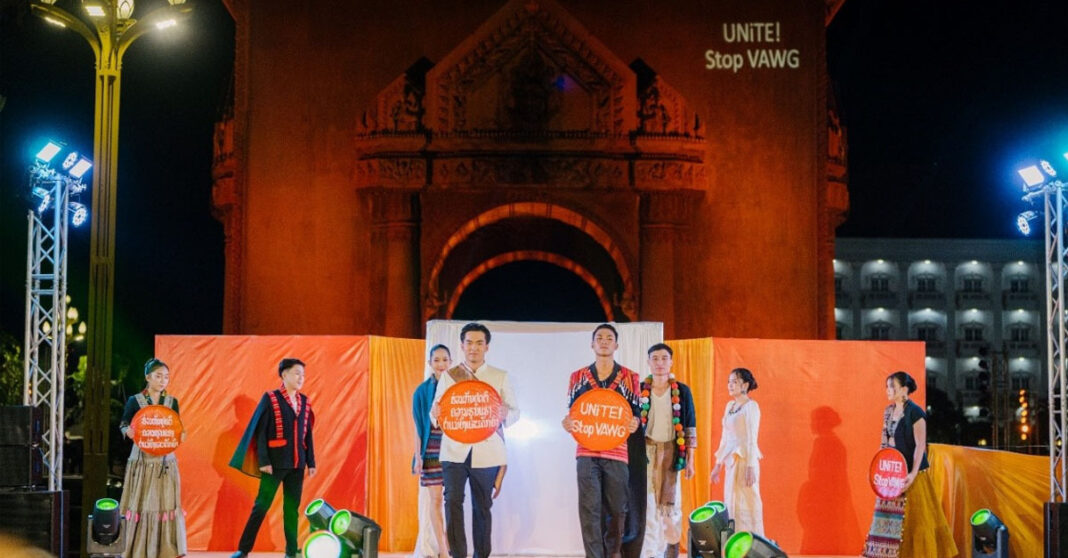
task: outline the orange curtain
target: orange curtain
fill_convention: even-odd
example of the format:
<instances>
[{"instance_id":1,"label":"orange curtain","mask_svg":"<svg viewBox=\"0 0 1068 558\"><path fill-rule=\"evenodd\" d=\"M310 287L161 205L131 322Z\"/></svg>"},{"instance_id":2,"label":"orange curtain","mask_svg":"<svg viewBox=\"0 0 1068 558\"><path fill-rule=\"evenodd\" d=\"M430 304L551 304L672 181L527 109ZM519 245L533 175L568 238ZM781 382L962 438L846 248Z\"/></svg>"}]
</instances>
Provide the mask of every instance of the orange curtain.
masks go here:
<instances>
[{"instance_id":1,"label":"orange curtain","mask_svg":"<svg viewBox=\"0 0 1068 558\"><path fill-rule=\"evenodd\" d=\"M686 384L691 388L698 420L695 476L690 481L682 477L682 509L686 513L709 501L709 485L708 480L711 468L711 456L714 452L712 430L709 419L716 383L714 375L713 356L713 338L667 341L674 351L673 369L678 380ZM682 541L688 541L688 522L684 518ZM688 551L683 543L683 552Z\"/></svg>"},{"instance_id":2,"label":"orange curtain","mask_svg":"<svg viewBox=\"0 0 1068 558\"><path fill-rule=\"evenodd\" d=\"M962 557L972 556L970 517L977 509L988 508L1007 526L1010 534L1010 556L1043 556L1043 503L1049 499L1049 457L938 444L931 444L929 450L932 478L940 494L944 511Z\"/></svg>"},{"instance_id":3,"label":"orange curtain","mask_svg":"<svg viewBox=\"0 0 1068 558\"><path fill-rule=\"evenodd\" d=\"M232 551L236 546L258 489L258 480L229 467L228 463L262 394L281 385L276 366L283 357L298 357L306 363L307 377L303 390L309 397L316 417L314 435L318 474L305 480L303 505L320 496L336 507L364 511L367 476L368 388L368 338L363 336L157 336L155 355L169 365L172 379L168 391L179 399L181 418L189 436L176 452L182 479L182 505L186 512L189 549ZM258 551L282 551L284 546L280 489L273 507L263 523L254 549ZM301 533L307 533L307 522L301 517Z\"/></svg>"},{"instance_id":4,"label":"orange curtain","mask_svg":"<svg viewBox=\"0 0 1068 558\"><path fill-rule=\"evenodd\" d=\"M414 390L424 380L425 360L423 340L370 337L370 415L368 427L368 449L372 457L369 470L367 494L368 498L367 515L377 521L383 528L379 549L384 552L410 551L414 546L418 530L418 477L411 473L411 461L416 445L416 436L411 409Z\"/></svg>"}]
</instances>

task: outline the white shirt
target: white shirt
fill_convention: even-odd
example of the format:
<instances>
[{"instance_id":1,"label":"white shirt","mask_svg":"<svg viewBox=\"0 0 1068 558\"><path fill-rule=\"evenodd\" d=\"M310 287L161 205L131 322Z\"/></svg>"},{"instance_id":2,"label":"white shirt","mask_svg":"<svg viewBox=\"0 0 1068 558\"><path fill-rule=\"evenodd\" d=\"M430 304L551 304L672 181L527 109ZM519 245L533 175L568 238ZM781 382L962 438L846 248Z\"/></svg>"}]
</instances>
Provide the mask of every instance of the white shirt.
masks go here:
<instances>
[{"instance_id":1,"label":"white shirt","mask_svg":"<svg viewBox=\"0 0 1068 558\"><path fill-rule=\"evenodd\" d=\"M650 393L650 407L648 419L646 437L655 442L666 442L675 440L672 407L670 386L662 395L657 396L651 388Z\"/></svg>"},{"instance_id":2,"label":"white shirt","mask_svg":"<svg viewBox=\"0 0 1068 558\"><path fill-rule=\"evenodd\" d=\"M721 442L715 456L718 463L722 463L726 466L731 464L731 458L736 458L752 466L763 457L759 449L757 441L759 432L760 410L755 400L750 399L733 413L729 412L735 404L734 400L729 402L724 413Z\"/></svg>"},{"instance_id":3,"label":"white shirt","mask_svg":"<svg viewBox=\"0 0 1068 558\"><path fill-rule=\"evenodd\" d=\"M439 458L443 462L464 463L470 452L472 468L484 468L505 465L507 461L504 440L499 433L495 433L485 440L475 444L462 443L450 438L447 434L443 434ZM506 427L513 424L519 419L520 413L507 372L484 363L474 373L475 378L492 386L501 397L503 406L508 410L504 423ZM456 383L448 372L441 374L434 397L433 402L438 403L447 389ZM432 424L437 425L437 421L431 418Z\"/></svg>"}]
</instances>

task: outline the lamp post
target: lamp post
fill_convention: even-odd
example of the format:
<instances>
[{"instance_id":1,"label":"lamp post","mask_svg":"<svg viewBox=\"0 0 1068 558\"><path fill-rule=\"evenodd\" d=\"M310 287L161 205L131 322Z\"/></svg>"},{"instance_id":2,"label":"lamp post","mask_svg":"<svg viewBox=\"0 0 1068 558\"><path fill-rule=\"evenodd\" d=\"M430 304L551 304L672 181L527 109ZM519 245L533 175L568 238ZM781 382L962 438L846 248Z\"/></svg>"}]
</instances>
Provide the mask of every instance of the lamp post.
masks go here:
<instances>
[{"instance_id":1,"label":"lamp post","mask_svg":"<svg viewBox=\"0 0 1068 558\"><path fill-rule=\"evenodd\" d=\"M162 29L176 25L180 20L188 18L192 8L184 4L185 0L168 0L169 4L155 9L140 19L133 19L134 0L85 0L69 2L84 12L90 23L55 5L57 0L35 0L31 5L32 11L51 24L73 30L88 42L94 53L96 65L95 83L94 160L97 164L92 183L92 209L94 216L90 239L90 254L87 353L85 400L85 430L83 490L82 509L90 509L103 495L107 478L114 278L115 222L121 64L123 56L132 43L145 33L155 28Z\"/></svg>"}]
</instances>

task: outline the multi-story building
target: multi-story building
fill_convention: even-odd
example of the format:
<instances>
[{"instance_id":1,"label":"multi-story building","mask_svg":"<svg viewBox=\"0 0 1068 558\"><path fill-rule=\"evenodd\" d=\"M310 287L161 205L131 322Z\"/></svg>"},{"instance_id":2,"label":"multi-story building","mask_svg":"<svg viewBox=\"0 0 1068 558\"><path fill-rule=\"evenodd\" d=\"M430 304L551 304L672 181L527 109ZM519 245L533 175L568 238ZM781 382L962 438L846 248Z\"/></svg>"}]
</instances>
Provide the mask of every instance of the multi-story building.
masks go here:
<instances>
[{"instance_id":1,"label":"multi-story building","mask_svg":"<svg viewBox=\"0 0 1068 558\"><path fill-rule=\"evenodd\" d=\"M984 395L990 388L1046 393L1046 340L1044 255L1041 240L910 239L838 238L834 263L836 302L835 314L837 338L849 340L921 340L926 342L926 385L945 391L971 418L981 418L989 411Z\"/></svg>"}]
</instances>

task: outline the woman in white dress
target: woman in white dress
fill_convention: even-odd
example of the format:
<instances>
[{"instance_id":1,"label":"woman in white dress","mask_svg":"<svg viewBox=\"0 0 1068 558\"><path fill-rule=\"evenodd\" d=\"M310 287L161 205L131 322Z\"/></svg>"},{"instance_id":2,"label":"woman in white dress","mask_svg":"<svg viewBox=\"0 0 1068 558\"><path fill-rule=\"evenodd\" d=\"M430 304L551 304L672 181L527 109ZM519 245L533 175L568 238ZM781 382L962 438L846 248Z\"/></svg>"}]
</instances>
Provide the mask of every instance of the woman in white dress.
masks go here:
<instances>
[{"instance_id":1,"label":"woman in white dress","mask_svg":"<svg viewBox=\"0 0 1068 558\"><path fill-rule=\"evenodd\" d=\"M747 531L764 536L762 501L759 488L760 474L759 461L762 457L758 444L760 420L760 410L756 401L751 399L748 394L757 388L757 383L750 370L736 367L729 375L727 386L731 400L728 404L722 422L722 433L720 445L715 454L716 463L711 474L712 482L719 483L720 472L724 472L724 502L731 517L735 522L735 532Z\"/></svg>"}]
</instances>

